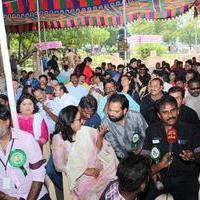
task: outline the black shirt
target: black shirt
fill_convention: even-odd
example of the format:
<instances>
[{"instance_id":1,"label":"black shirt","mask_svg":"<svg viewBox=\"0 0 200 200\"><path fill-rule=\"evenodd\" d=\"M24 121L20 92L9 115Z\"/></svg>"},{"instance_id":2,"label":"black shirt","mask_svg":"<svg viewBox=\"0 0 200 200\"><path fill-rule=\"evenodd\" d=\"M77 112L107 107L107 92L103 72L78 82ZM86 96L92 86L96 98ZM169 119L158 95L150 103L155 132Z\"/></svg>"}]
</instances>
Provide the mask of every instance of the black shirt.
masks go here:
<instances>
[{"instance_id":1,"label":"black shirt","mask_svg":"<svg viewBox=\"0 0 200 200\"><path fill-rule=\"evenodd\" d=\"M151 98L151 94L149 94L145 96L142 100L140 106L140 111L143 116L148 124L149 125L153 124L159 121L160 121L160 120L156 112L155 107L155 101ZM164 92L163 93L163 97L168 96L168 94Z\"/></svg>"},{"instance_id":2,"label":"black shirt","mask_svg":"<svg viewBox=\"0 0 200 200\"><path fill-rule=\"evenodd\" d=\"M196 163L194 162L187 162L182 160L179 155L182 151L183 150L191 150L193 151L195 149L200 148L200 134L198 133L198 129L196 129L192 128L190 124L187 124L179 121L174 127L177 130L178 134L178 141L174 144L173 145L173 159L172 163L169 168L162 169L160 172L162 177L179 176L194 176L198 177L198 167ZM143 149L144 150L150 153L153 147L157 147L160 151L160 160L168 151L169 153L169 145L167 141L166 134L163 123L162 122L158 122L148 127L146 131L146 137L144 142Z\"/></svg>"},{"instance_id":3,"label":"black shirt","mask_svg":"<svg viewBox=\"0 0 200 200\"><path fill-rule=\"evenodd\" d=\"M183 122L196 125L200 126L200 121L198 116L196 112L191 108L185 105L181 105L179 113L178 120L182 121Z\"/></svg>"}]
</instances>

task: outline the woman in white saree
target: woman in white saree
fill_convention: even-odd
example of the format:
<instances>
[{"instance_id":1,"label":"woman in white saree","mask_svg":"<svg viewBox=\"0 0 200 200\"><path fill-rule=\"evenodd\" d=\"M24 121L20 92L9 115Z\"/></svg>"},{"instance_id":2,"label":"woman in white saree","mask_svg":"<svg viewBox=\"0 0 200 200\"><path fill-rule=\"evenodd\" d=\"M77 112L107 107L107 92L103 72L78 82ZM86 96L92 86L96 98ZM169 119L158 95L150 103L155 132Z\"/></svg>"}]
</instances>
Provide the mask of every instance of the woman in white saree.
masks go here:
<instances>
[{"instance_id":1,"label":"woman in white saree","mask_svg":"<svg viewBox=\"0 0 200 200\"><path fill-rule=\"evenodd\" d=\"M115 154L110 144L106 142L103 138L107 131L105 127L100 127L99 131L93 128L82 126L82 121L77 107L73 106L69 106L63 109L62 109L59 115L59 120L56 126L56 132L57 134L53 137L52 146L53 159L56 169L61 169L68 175L69 181L70 189L73 195L73 199L80 200L98 200L108 183L116 178L116 170L118 162Z\"/></svg>"}]
</instances>

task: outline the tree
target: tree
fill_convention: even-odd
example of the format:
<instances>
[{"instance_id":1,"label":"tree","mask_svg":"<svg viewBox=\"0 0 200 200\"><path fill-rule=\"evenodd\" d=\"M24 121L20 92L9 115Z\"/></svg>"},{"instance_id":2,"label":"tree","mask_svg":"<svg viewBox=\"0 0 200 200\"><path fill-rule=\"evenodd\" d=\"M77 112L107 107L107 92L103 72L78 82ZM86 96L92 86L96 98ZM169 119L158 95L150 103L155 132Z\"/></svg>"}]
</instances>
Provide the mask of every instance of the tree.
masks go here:
<instances>
[{"instance_id":1,"label":"tree","mask_svg":"<svg viewBox=\"0 0 200 200\"><path fill-rule=\"evenodd\" d=\"M108 40L105 42L105 46L106 46L108 52L112 53L113 51L117 51L117 47L118 37L119 28L112 27L110 28L105 29L108 30L110 32L110 36Z\"/></svg>"},{"instance_id":2,"label":"tree","mask_svg":"<svg viewBox=\"0 0 200 200\"><path fill-rule=\"evenodd\" d=\"M33 45L35 44L39 41L38 40L36 32L31 32L33 33L17 34L9 34L8 37L8 46L12 53L15 53L18 61L19 65L22 65L27 59L31 57L36 50L35 46Z\"/></svg>"},{"instance_id":3,"label":"tree","mask_svg":"<svg viewBox=\"0 0 200 200\"><path fill-rule=\"evenodd\" d=\"M183 44L188 44L191 50L192 44L193 46L196 42L195 38L197 39L197 43L200 43L200 36L199 31L200 33L200 29L198 26L197 28L197 23L196 19L194 19L192 14L190 13L184 18L185 19L181 21L179 25L179 38L180 42L185 43Z\"/></svg>"},{"instance_id":4,"label":"tree","mask_svg":"<svg viewBox=\"0 0 200 200\"><path fill-rule=\"evenodd\" d=\"M154 21L150 21L144 20L138 21L129 26L129 30L132 35L136 34L149 35L162 35L163 37L164 42L165 42L169 44L172 42L174 42L176 40L178 27L177 25L178 21L176 18L175 20L161 21L162 20Z\"/></svg>"}]
</instances>

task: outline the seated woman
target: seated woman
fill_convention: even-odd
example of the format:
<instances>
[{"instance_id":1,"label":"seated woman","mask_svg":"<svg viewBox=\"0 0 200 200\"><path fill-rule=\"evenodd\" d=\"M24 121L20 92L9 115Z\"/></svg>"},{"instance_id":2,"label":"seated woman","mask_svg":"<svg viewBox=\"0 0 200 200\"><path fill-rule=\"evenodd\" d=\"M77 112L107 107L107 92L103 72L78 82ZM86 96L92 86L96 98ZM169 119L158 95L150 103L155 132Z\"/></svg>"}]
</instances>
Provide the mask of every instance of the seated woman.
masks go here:
<instances>
[{"instance_id":1,"label":"seated woman","mask_svg":"<svg viewBox=\"0 0 200 200\"><path fill-rule=\"evenodd\" d=\"M25 94L20 97L17 103L18 120L20 129L25 131L31 133L41 146L48 141L48 131L47 126L44 120L40 114L38 112L39 108L37 107L35 99L31 95L27 94Z\"/></svg>"},{"instance_id":2,"label":"seated woman","mask_svg":"<svg viewBox=\"0 0 200 200\"><path fill-rule=\"evenodd\" d=\"M107 131L105 127L100 128L99 133L96 129L84 126L82 126L82 121L77 106L69 106L62 109L59 115L59 119L56 125L55 135L53 136L52 145L52 149L53 159L55 167L58 171L63 171L68 174L70 190L72 191L73 199L77 199L85 200L90 199L94 200L98 199L105 188L110 181L116 179L116 169L118 162L113 149L103 138ZM48 165L47 167L47 174L48 172Z\"/></svg>"}]
</instances>

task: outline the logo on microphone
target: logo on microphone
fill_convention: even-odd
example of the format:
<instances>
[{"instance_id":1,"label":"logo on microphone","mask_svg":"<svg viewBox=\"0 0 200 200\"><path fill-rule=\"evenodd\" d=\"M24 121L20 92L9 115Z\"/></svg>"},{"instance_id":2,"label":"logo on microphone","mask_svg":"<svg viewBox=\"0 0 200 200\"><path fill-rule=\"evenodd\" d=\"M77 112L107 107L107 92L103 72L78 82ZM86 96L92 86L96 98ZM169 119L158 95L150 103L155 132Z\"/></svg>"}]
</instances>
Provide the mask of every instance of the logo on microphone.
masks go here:
<instances>
[{"instance_id":1,"label":"logo on microphone","mask_svg":"<svg viewBox=\"0 0 200 200\"><path fill-rule=\"evenodd\" d=\"M174 128L172 128L168 130L167 135L167 140L169 144L171 144L176 143L176 142L178 138L178 134L176 129Z\"/></svg>"}]
</instances>

